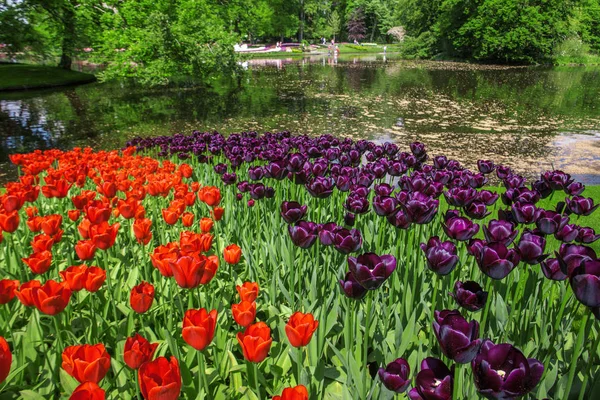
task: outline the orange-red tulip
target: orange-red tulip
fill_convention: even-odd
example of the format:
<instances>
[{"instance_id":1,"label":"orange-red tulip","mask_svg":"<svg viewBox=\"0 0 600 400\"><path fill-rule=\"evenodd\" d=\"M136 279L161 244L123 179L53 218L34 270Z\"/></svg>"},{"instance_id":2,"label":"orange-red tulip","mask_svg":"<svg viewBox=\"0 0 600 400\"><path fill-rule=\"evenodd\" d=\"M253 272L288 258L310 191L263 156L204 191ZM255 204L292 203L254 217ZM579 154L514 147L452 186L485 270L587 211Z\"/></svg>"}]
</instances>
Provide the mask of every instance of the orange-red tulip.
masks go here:
<instances>
[{"instance_id":1,"label":"orange-red tulip","mask_svg":"<svg viewBox=\"0 0 600 400\"><path fill-rule=\"evenodd\" d=\"M56 315L65 309L69 302L72 293L67 283L59 283L53 280L48 280L45 284L39 287L34 287L32 290L32 297L35 307L42 313L50 315Z\"/></svg>"},{"instance_id":2,"label":"orange-red tulip","mask_svg":"<svg viewBox=\"0 0 600 400\"><path fill-rule=\"evenodd\" d=\"M272 400L308 400L309 398L308 391L306 387L302 385L297 385L299 386L293 387L285 388L280 396L278 395L273 397Z\"/></svg>"},{"instance_id":3,"label":"orange-red tulip","mask_svg":"<svg viewBox=\"0 0 600 400\"><path fill-rule=\"evenodd\" d=\"M246 282L241 285L236 285L236 289L242 301L246 301L251 302L255 301L258 295L259 291L259 287L258 283L254 282Z\"/></svg>"},{"instance_id":4,"label":"orange-red tulip","mask_svg":"<svg viewBox=\"0 0 600 400\"><path fill-rule=\"evenodd\" d=\"M49 215L42 218L41 224L41 228L46 235L52 236L56 235L59 231L62 223L62 216L57 214L52 214L54 215Z\"/></svg>"},{"instance_id":5,"label":"orange-red tulip","mask_svg":"<svg viewBox=\"0 0 600 400\"><path fill-rule=\"evenodd\" d=\"M39 216L31 216L26 222L27 225L30 231L36 233L42 230L41 224L43 220L43 218Z\"/></svg>"},{"instance_id":6,"label":"orange-red tulip","mask_svg":"<svg viewBox=\"0 0 600 400\"><path fill-rule=\"evenodd\" d=\"M141 314L146 312L151 306L154 298L155 292L154 287L151 283L143 282L133 288L132 289L130 295L130 305L134 311Z\"/></svg>"},{"instance_id":7,"label":"orange-red tulip","mask_svg":"<svg viewBox=\"0 0 600 400\"><path fill-rule=\"evenodd\" d=\"M1 230L10 233L16 231L19 225L20 219L19 215L17 211L13 211L8 213L0 213L0 226Z\"/></svg>"},{"instance_id":8,"label":"orange-red tulip","mask_svg":"<svg viewBox=\"0 0 600 400\"><path fill-rule=\"evenodd\" d=\"M41 234L35 236L31 243L32 248L34 253L39 253L45 251L50 251L55 242L54 238L45 234Z\"/></svg>"},{"instance_id":9,"label":"orange-red tulip","mask_svg":"<svg viewBox=\"0 0 600 400\"><path fill-rule=\"evenodd\" d=\"M93 200L88 203L85 209L87 219L94 225L100 224L104 222L108 222L111 216L111 209L110 205L100 200Z\"/></svg>"},{"instance_id":10,"label":"orange-red tulip","mask_svg":"<svg viewBox=\"0 0 600 400\"><path fill-rule=\"evenodd\" d=\"M180 251L178 245L172 242L166 245L160 246L154 249L154 252L150 256L153 266L158 269L162 276L169 277L173 276L170 264L172 262L176 262L180 256Z\"/></svg>"},{"instance_id":11,"label":"orange-red tulip","mask_svg":"<svg viewBox=\"0 0 600 400\"><path fill-rule=\"evenodd\" d=\"M28 217L28 218L32 218L38 214L39 212L38 208L35 206L30 206L26 208L26 213Z\"/></svg>"},{"instance_id":12,"label":"orange-red tulip","mask_svg":"<svg viewBox=\"0 0 600 400\"><path fill-rule=\"evenodd\" d=\"M90 228L90 237L94 243L96 247L102 250L106 250L114 245L120 224L116 223L110 226L107 222L103 222L98 225L92 225Z\"/></svg>"},{"instance_id":13,"label":"orange-red tulip","mask_svg":"<svg viewBox=\"0 0 600 400\"><path fill-rule=\"evenodd\" d=\"M218 206L221 200L221 194L219 189L215 187L211 186L207 186L200 189L198 195L199 200L205 203L209 206L213 207Z\"/></svg>"},{"instance_id":14,"label":"orange-red tulip","mask_svg":"<svg viewBox=\"0 0 600 400\"><path fill-rule=\"evenodd\" d=\"M90 220L87 218L83 218L83 219L79 224L77 228L80 235L83 239L89 239L90 237L89 230L92 224Z\"/></svg>"},{"instance_id":15,"label":"orange-red tulip","mask_svg":"<svg viewBox=\"0 0 600 400\"><path fill-rule=\"evenodd\" d=\"M171 357L169 361L166 357L158 357L156 360L145 363L139 368L138 373L139 386L144 399L149 400L177 400L180 394L182 383L180 370L178 361L175 357Z\"/></svg>"},{"instance_id":16,"label":"orange-red tulip","mask_svg":"<svg viewBox=\"0 0 600 400\"><path fill-rule=\"evenodd\" d=\"M193 225L194 219L194 214L190 212L186 212L181 215L182 220L182 223L184 227L189 227Z\"/></svg>"},{"instance_id":17,"label":"orange-red tulip","mask_svg":"<svg viewBox=\"0 0 600 400\"><path fill-rule=\"evenodd\" d=\"M76 253L80 260L89 260L93 258L95 254L96 248L92 240L80 240L75 246Z\"/></svg>"},{"instance_id":18,"label":"orange-red tulip","mask_svg":"<svg viewBox=\"0 0 600 400\"><path fill-rule=\"evenodd\" d=\"M224 258L226 262L232 265L239 263L242 254L241 249L238 245L234 244L232 244L224 248Z\"/></svg>"},{"instance_id":19,"label":"orange-red tulip","mask_svg":"<svg viewBox=\"0 0 600 400\"><path fill-rule=\"evenodd\" d=\"M244 356L248 361L258 363L262 361L267 357L272 341L270 328L263 322L258 322L258 323L251 325L243 332L238 332L237 339L242 349Z\"/></svg>"},{"instance_id":20,"label":"orange-red tulip","mask_svg":"<svg viewBox=\"0 0 600 400\"><path fill-rule=\"evenodd\" d=\"M132 337L127 337L124 349L124 361L130 368L136 370L143 364L152 360L155 351L158 346L158 343L151 343L146 339L137 333Z\"/></svg>"},{"instance_id":21,"label":"orange-red tulip","mask_svg":"<svg viewBox=\"0 0 600 400\"><path fill-rule=\"evenodd\" d=\"M210 232L213 226L214 222L211 218L207 218L205 217L200 220L200 228L203 233L207 233Z\"/></svg>"},{"instance_id":22,"label":"orange-red tulip","mask_svg":"<svg viewBox=\"0 0 600 400\"><path fill-rule=\"evenodd\" d=\"M0 197L2 200L2 205L3 209L7 212L17 211L21 209L25 201L24 196L23 198L22 192L15 192L12 194L7 194Z\"/></svg>"},{"instance_id":23,"label":"orange-red tulip","mask_svg":"<svg viewBox=\"0 0 600 400\"><path fill-rule=\"evenodd\" d=\"M22 261L29 266L30 269L36 274L42 274L46 272L50 268L52 261L52 254L49 250L36 253L32 254L29 258L22 258Z\"/></svg>"},{"instance_id":24,"label":"orange-red tulip","mask_svg":"<svg viewBox=\"0 0 600 400\"><path fill-rule=\"evenodd\" d=\"M232 305L231 308L234 319L240 326L244 327L248 327L254 321L256 314L256 302L241 301L241 303Z\"/></svg>"},{"instance_id":25,"label":"orange-red tulip","mask_svg":"<svg viewBox=\"0 0 600 400\"><path fill-rule=\"evenodd\" d=\"M182 176L186 178L190 178L192 175L193 171L190 165L185 163L180 165L179 170L181 172Z\"/></svg>"},{"instance_id":26,"label":"orange-red tulip","mask_svg":"<svg viewBox=\"0 0 600 400\"><path fill-rule=\"evenodd\" d=\"M12 354L8 345L7 341L2 337L0 337L0 383L4 382L8 375L10 371L12 360Z\"/></svg>"},{"instance_id":27,"label":"orange-red tulip","mask_svg":"<svg viewBox=\"0 0 600 400\"><path fill-rule=\"evenodd\" d=\"M105 400L105 391L101 388L94 382L84 382L77 387L73 392L69 398L69 400Z\"/></svg>"},{"instance_id":28,"label":"orange-red tulip","mask_svg":"<svg viewBox=\"0 0 600 400\"><path fill-rule=\"evenodd\" d=\"M80 218L81 214L80 210L75 209L73 210L69 210L68 213L68 217L71 221L75 222Z\"/></svg>"},{"instance_id":29,"label":"orange-red tulip","mask_svg":"<svg viewBox=\"0 0 600 400\"><path fill-rule=\"evenodd\" d=\"M84 288L89 292L94 292L98 291L106 279L106 272L104 269L94 266L87 268Z\"/></svg>"},{"instance_id":30,"label":"orange-red tulip","mask_svg":"<svg viewBox=\"0 0 600 400\"><path fill-rule=\"evenodd\" d=\"M215 276L219 266L219 260L218 256L214 255L208 256L200 283L204 285L208 284Z\"/></svg>"},{"instance_id":31,"label":"orange-red tulip","mask_svg":"<svg viewBox=\"0 0 600 400\"><path fill-rule=\"evenodd\" d=\"M19 288L15 292L16 296L22 304L28 307L34 307L34 302L32 294L33 289L41 287L40 281L36 280L32 280L21 284Z\"/></svg>"},{"instance_id":32,"label":"orange-red tulip","mask_svg":"<svg viewBox=\"0 0 600 400\"><path fill-rule=\"evenodd\" d=\"M15 296L15 290L17 290L19 286L19 280L3 279L0 282L0 304L5 304L11 301Z\"/></svg>"},{"instance_id":33,"label":"orange-red tulip","mask_svg":"<svg viewBox=\"0 0 600 400\"><path fill-rule=\"evenodd\" d=\"M221 220L223 216L225 211L224 208L220 207L214 207L211 213L216 221L220 221Z\"/></svg>"},{"instance_id":34,"label":"orange-red tulip","mask_svg":"<svg viewBox=\"0 0 600 400\"><path fill-rule=\"evenodd\" d=\"M209 313L206 309L202 308L198 310L194 309L186 310L183 321L182 336L185 341L191 346L197 350L202 351L212 342L215 332L217 317L217 310L213 310Z\"/></svg>"},{"instance_id":35,"label":"orange-red tulip","mask_svg":"<svg viewBox=\"0 0 600 400\"><path fill-rule=\"evenodd\" d=\"M162 214L163 218L168 225L174 225L178 220L180 216L179 212L178 211L171 208L165 208L167 209L162 209Z\"/></svg>"},{"instance_id":36,"label":"orange-red tulip","mask_svg":"<svg viewBox=\"0 0 600 400\"><path fill-rule=\"evenodd\" d=\"M309 313L305 314L296 311L291 317L285 327L285 331L290 343L294 347L300 347L308 345L311 339L313 334L317 328L319 323L318 321L314 319L313 315Z\"/></svg>"},{"instance_id":37,"label":"orange-red tulip","mask_svg":"<svg viewBox=\"0 0 600 400\"><path fill-rule=\"evenodd\" d=\"M149 219L143 218L145 219L136 219L133 224L133 231L135 236L138 243L145 245L149 243L152 238L152 233L151 229L152 225L152 221Z\"/></svg>"},{"instance_id":38,"label":"orange-red tulip","mask_svg":"<svg viewBox=\"0 0 600 400\"><path fill-rule=\"evenodd\" d=\"M84 288L87 272L87 266L83 265L78 266L71 266L64 270L59 272L60 276L62 277L63 281L67 283L71 291L79 291Z\"/></svg>"},{"instance_id":39,"label":"orange-red tulip","mask_svg":"<svg viewBox=\"0 0 600 400\"><path fill-rule=\"evenodd\" d=\"M104 377L110 368L110 357L103 344L90 345L88 344L70 346L64 349L62 356L62 368L71 376L81 383L90 382L99 383Z\"/></svg>"},{"instance_id":40,"label":"orange-red tulip","mask_svg":"<svg viewBox=\"0 0 600 400\"><path fill-rule=\"evenodd\" d=\"M196 257L188 256L182 256L175 262L169 262L174 277L178 285L183 288L194 288L198 286L203 278L205 268L207 264L208 258L202 254Z\"/></svg>"}]
</instances>

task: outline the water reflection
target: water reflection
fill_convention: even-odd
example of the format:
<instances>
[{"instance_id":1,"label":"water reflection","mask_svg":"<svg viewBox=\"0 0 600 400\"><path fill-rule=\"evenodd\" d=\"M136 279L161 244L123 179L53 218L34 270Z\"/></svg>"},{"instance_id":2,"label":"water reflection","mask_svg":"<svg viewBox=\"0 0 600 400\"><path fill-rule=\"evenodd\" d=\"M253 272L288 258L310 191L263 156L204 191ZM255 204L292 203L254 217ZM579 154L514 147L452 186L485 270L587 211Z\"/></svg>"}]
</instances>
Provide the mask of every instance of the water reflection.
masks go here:
<instances>
[{"instance_id":1,"label":"water reflection","mask_svg":"<svg viewBox=\"0 0 600 400\"><path fill-rule=\"evenodd\" d=\"M406 147L411 140L425 141L433 153L444 153L472 166L478 157L492 158L532 175L552 166L565 169L590 183L600 183L600 112L596 107L600 86L599 68L501 68L452 63L414 62L401 61L378 54L357 57L343 55L331 56L247 60L248 73L236 79L217 81L210 88L144 89L113 84L94 84L65 89L0 94L0 169L2 173L11 172L6 163L9 153L56 147L63 148L85 145L107 148L121 146L127 138L136 135L152 135L215 129L224 132L247 130L287 130L315 135L325 133L372 139L388 138Z\"/></svg>"}]
</instances>

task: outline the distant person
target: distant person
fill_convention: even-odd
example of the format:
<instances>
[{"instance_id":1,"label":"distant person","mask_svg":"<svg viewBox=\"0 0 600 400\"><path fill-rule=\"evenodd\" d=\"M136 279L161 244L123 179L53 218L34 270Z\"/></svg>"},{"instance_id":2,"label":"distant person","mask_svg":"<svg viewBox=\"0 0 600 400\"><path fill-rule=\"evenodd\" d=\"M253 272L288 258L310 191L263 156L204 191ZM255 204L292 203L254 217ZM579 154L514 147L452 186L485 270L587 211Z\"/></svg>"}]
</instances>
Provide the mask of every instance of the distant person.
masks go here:
<instances>
[{"instance_id":1,"label":"distant person","mask_svg":"<svg viewBox=\"0 0 600 400\"><path fill-rule=\"evenodd\" d=\"M339 47L336 45L335 48L335 54L336 56L339 55L340 51Z\"/></svg>"},{"instance_id":2,"label":"distant person","mask_svg":"<svg viewBox=\"0 0 600 400\"><path fill-rule=\"evenodd\" d=\"M383 48L384 52L383 50L384 54L386 54L387 46L384 46Z\"/></svg>"}]
</instances>

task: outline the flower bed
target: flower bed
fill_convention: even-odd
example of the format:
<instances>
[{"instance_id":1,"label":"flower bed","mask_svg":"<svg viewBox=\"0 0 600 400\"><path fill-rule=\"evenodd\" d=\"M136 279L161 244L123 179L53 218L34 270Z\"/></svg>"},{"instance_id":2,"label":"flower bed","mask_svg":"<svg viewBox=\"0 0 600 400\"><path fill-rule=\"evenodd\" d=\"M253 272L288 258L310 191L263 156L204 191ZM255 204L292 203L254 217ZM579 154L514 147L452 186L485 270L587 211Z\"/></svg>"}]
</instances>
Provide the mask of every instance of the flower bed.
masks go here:
<instances>
[{"instance_id":1,"label":"flower bed","mask_svg":"<svg viewBox=\"0 0 600 400\"><path fill-rule=\"evenodd\" d=\"M547 172L529 185L510 169L482 159L475 173L440 155L430 159L421 143L413 143L405 153L395 145L324 137L293 136L288 133L229 135L195 132L189 135L132 140L122 152L48 151L10 157L22 169L21 181L9 184L1 198L0 225L2 229L0 299L3 331L0 343L0 390L28 398L220 398L334 398L385 399L404 392L410 399L516 398L568 398L568 392L592 399L597 391L600 303L600 266L592 245L599 237L584 221L597 207L585 194L585 188L560 171Z\"/></svg>"}]
</instances>

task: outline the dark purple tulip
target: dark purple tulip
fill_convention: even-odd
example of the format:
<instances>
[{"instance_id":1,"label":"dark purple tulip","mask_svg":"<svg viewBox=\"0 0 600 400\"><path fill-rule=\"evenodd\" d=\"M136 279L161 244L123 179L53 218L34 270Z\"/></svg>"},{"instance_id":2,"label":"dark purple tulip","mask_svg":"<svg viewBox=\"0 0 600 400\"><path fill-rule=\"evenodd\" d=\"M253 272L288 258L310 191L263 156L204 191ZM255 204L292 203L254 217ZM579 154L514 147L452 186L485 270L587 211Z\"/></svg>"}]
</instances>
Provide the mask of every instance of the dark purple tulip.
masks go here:
<instances>
[{"instance_id":1,"label":"dark purple tulip","mask_svg":"<svg viewBox=\"0 0 600 400\"><path fill-rule=\"evenodd\" d=\"M259 200L265 197L266 191L265 187L262 183L258 183L256 184L250 185L250 189L249 192L252 199Z\"/></svg>"},{"instance_id":2,"label":"dark purple tulip","mask_svg":"<svg viewBox=\"0 0 600 400\"><path fill-rule=\"evenodd\" d=\"M347 192L350 188L351 184L351 180L349 176L343 175L339 175L336 179L336 185L337 189L343 192Z\"/></svg>"},{"instance_id":3,"label":"dark purple tulip","mask_svg":"<svg viewBox=\"0 0 600 400\"><path fill-rule=\"evenodd\" d=\"M227 165L222 163L215 165L213 169L217 174L222 175L227 172Z\"/></svg>"},{"instance_id":4,"label":"dark purple tulip","mask_svg":"<svg viewBox=\"0 0 600 400\"><path fill-rule=\"evenodd\" d=\"M522 176L515 174L511 174L502 180L504 184L507 189L515 189L523 187L525 183L525 178Z\"/></svg>"},{"instance_id":5,"label":"dark purple tulip","mask_svg":"<svg viewBox=\"0 0 600 400\"><path fill-rule=\"evenodd\" d=\"M467 216L473 219L482 219L492 213L487 210L486 204L480 201L476 200L464 209Z\"/></svg>"},{"instance_id":6,"label":"dark purple tulip","mask_svg":"<svg viewBox=\"0 0 600 400\"><path fill-rule=\"evenodd\" d=\"M288 225L288 231L293 243L297 246L301 248L306 249L313 245L317 238L317 224L310 222L305 221L301 221L293 225Z\"/></svg>"},{"instance_id":7,"label":"dark purple tulip","mask_svg":"<svg viewBox=\"0 0 600 400\"><path fill-rule=\"evenodd\" d=\"M567 224L560 229L556 231L554 235L557 240L567 243L574 241L579 235L580 227L574 224Z\"/></svg>"},{"instance_id":8,"label":"dark purple tulip","mask_svg":"<svg viewBox=\"0 0 600 400\"><path fill-rule=\"evenodd\" d=\"M419 158L426 154L425 144L418 142L414 142L410 144L410 148L415 157Z\"/></svg>"},{"instance_id":9,"label":"dark purple tulip","mask_svg":"<svg viewBox=\"0 0 600 400\"><path fill-rule=\"evenodd\" d=\"M281 215L284 220L289 224L291 224L300 221L305 215L307 211L307 205L301 205L297 202L293 201L287 202L289 201L284 201L281 205Z\"/></svg>"},{"instance_id":10,"label":"dark purple tulip","mask_svg":"<svg viewBox=\"0 0 600 400\"><path fill-rule=\"evenodd\" d=\"M477 261L479 267L483 273L492 278L499 280L504 278L516 267L520 260L518 252L514 249L508 249L503 243L497 242L489 243L481 248Z\"/></svg>"},{"instance_id":11,"label":"dark purple tulip","mask_svg":"<svg viewBox=\"0 0 600 400\"><path fill-rule=\"evenodd\" d=\"M306 161L305 157L301 154L297 153L289 154L287 167L288 171L295 173L302 171Z\"/></svg>"},{"instance_id":12,"label":"dark purple tulip","mask_svg":"<svg viewBox=\"0 0 600 400\"><path fill-rule=\"evenodd\" d=\"M466 188L462 187L455 187L443 193L446 200L450 205L457 207L464 207L468 205L475 200L478 194L476 190L470 187Z\"/></svg>"},{"instance_id":13,"label":"dark purple tulip","mask_svg":"<svg viewBox=\"0 0 600 400\"><path fill-rule=\"evenodd\" d=\"M384 197L378 195L373 198L373 208L376 214L380 216L388 216L393 214L397 211L398 207L398 202L395 198L391 197Z\"/></svg>"},{"instance_id":14,"label":"dark purple tulip","mask_svg":"<svg viewBox=\"0 0 600 400\"><path fill-rule=\"evenodd\" d=\"M481 190L483 191L479 191L476 197L476 200L479 201L483 202L485 205L490 206L494 204L498 200L499 196L497 193L494 193L488 190Z\"/></svg>"},{"instance_id":15,"label":"dark purple tulip","mask_svg":"<svg viewBox=\"0 0 600 400\"><path fill-rule=\"evenodd\" d=\"M542 174L542 179L554 190L563 190L569 186L573 181L570 175L559 170L553 171L547 171Z\"/></svg>"},{"instance_id":16,"label":"dark purple tulip","mask_svg":"<svg viewBox=\"0 0 600 400\"><path fill-rule=\"evenodd\" d=\"M410 400L451 400L453 392L453 374L444 363L442 360L432 357L428 357L421 362L421 370L417 375L415 381L415 387L409 391L408 396Z\"/></svg>"},{"instance_id":17,"label":"dark purple tulip","mask_svg":"<svg viewBox=\"0 0 600 400\"><path fill-rule=\"evenodd\" d=\"M267 164L264 168L265 176L271 178L278 180L282 180L286 177L288 172L284 161L278 161Z\"/></svg>"},{"instance_id":18,"label":"dark purple tulip","mask_svg":"<svg viewBox=\"0 0 600 400\"><path fill-rule=\"evenodd\" d=\"M248 177L252 180L260 180L262 179L264 175L264 171L262 167L258 166L254 167L252 167L248 168Z\"/></svg>"},{"instance_id":19,"label":"dark purple tulip","mask_svg":"<svg viewBox=\"0 0 600 400\"><path fill-rule=\"evenodd\" d=\"M230 185L235 183L237 179L237 177L235 173L225 173L223 174L222 174L221 178L225 185Z\"/></svg>"},{"instance_id":20,"label":"dark purple tulip","mask_svg":"<svg viewBox=\"0 0 600 400\"><path fill-rule=\"evenodd\" d=\"M411 222L418 224L427 224L434 218L438 208L439 200L430 197L419 192L410 193L406 202L402 204L405 211Z\"/></svg>"},{"instance_id":21,"label":"dark purple tulip","mask_svg":"<svg viewBox=\"0 0 600 400\"><path fill-rule=\"evenodd\" d=\"M473 174L468 177L468 183L470 187L475 188L480 188L484 186L484 185L488 183L488 178L484 176L486 175L480 174Z\"/></svg>"},{"instance_id":22,"label":"dark purple tulip","mask_svg":"<svg viewBox=\"0 0 600 400\"><path fill-rule=\"evenodd\" d=\"M584 192L585 188L585 185L579 182L573 182L564 189L566 193L572 196L576 196L580 195Z\"/></svg>"},{"instance_id":23,"label":"dark purple tulip","mask_svg":"<svg viewBox=\"0 0 600 400\"><path fill-rule=\"evenodd\" d=\"M272 187L265 187L265 198L273 198L275 195L275 189Z\"/></svg>"},{"instance_id":24,"label":"dark purple tulip","mask_svg":"<svg viewBox=\"0 0 600 400\"><path fill-rule=\"evenodd\" d=\"M483 174L488 174L494 171L495 167L493 161L489 160L478 160L477 163L478 170Z\"/></svg>"},{"instance_id":25,"label":"dark purple tulip","mask_svg":"<svg viewBox=\"0 0 600 400\"><path fill-rule=\"evenodd\" d=\"M443 353L452 360L460 364L465 364L471 362L475 357L481 344L481 339L479 339L479 323L476 321L467 322L458 310L443 310L434 312L433 330L439 343Z\"/></svg>"},{"instance_id":26,"label":"dark purple tulip","mask_svg":"<svg viewBox=\"0 0 600 400\"><path fill-rule=\"evenodd\" d=\"M319 224L317 229L318 231L319 239L322 245L326 246L330 246L334 244L334 237L336 232L341 229L343 229L333 222L331 222L324 224Z\"/></svg>"},{"instance_id":27,"label":"dark purple tulip","mask_svg":"<svg viewBox=\"0 0 600 400\"><path fill-rule=\"evenodd\" d=\"M543 273L545 277L551 280L557 281L561 281L566 280L567 276L561 269L560 264L556 258L549 258L541 262L540 266Z\"/></svg>"},{"instance_id":28,"label":"dark purple tulip","mask_svg":"<svg viewBox=\"0 0 600 400\"><path fill-rule=\"evenodd\" d=\"M240 201L244 198L243 197L242 193L237 193L236 196L236 200Z\"/></svg>"},{"instance_id":29,"label":"dark purple tulip","mask_svg":"<svg viewBox=\"0 0 600 400\"><path fill-rule=\"evenodd\" d=\"M555 254L560 264L561 270L569 276L573 273L573 270L579 266L583 262L589 260L595 260L597 257L595 251L591 248L583 245L567 244L562 244L559 249L558 253Z\"/></svg>"},{"instance_id":30,"label":"dark purple tulip","mask_svg":"<svg viewBox=\"0 0 600 400\"><path fill-rule=\"evenodd\" d=\"M353 276L352 272L347 272L344 279L339 281L342 290L347 297L355 299L361 299L366 295L367 291Z\"/></svg>"},{"instance_id":31,"label":"dark purple tulip","mask_svg":"<svg viewBox=\"0 0 600 400\"><path fill-rule=\"evenodd\" d=\"M391 185L384 183L380 184L375 185L375 193L379 196L386 197L391 195L394 189Z\"/></svg>"},{"instance_id":32,"label":"dark purple tulip","mask_svg":"<svg viewBox=\"0 0 600 400\"><path fill-rule=\"evenodd\" d=\"M542 210L539 215L536 221L536 225L539 230L543 233L547 235L555 234L555 233L563 228L569 221L569 217L549 210Z\"/></svg>"},{"instance_id":33,"label":"dark purple tulip","mask_svg":"<svg viewBox=\"0 0 600 400\"><path fill-rule=\"evenodd\" d=\"M362 246L363 241L362 236L359 230L355 229L350 230L343 228L341 228L334 231L333 244L334 248L338 251L343 254L348 254L359 250Z\"/></svg>"},{"instance_id":34,"label":"dark purple tulip","mask_svg":"<svg viewBox=\"0 0 600 400\"><path fill-rule=\"evenodd\" d=\"M525 187L521 187L513 190L512 195L512 201L515 203L529 203L536 204L540 199L540 193L534 190L531 190Z\"/></svg>"},{"instance_id":35,"label":"dark purple tulip","mask_svg":"<svg viewBox=\"0 0 600 400\"><path fill-rule=\"evenodd\" d=\"M538 383L543 375L544 367L538 360L531 358L527 359L520 350L509 344L495 344L491 341L486 339L482 344L479 353L472 362L472 369L476 386L480 394L489 399L511 399L523 396L532 390Z\"/></svg>"},{"instance_id":36,"label":"dark purple tulip","mask_svg":"<svg viewBox=\"0 0 600 400\"><path fill-rule=\"evenodd\" d=\"M465 282L457 281L454 287L454 293L451 293L452 296L459 305L469 311L475 312L481 310L485 305L488 295L478 283L473 281L467 281Z\"/></svg>"},{"instance_id":37,"label":"dark purple tulip","mask_svg":"<svg viewBox=\"0 0 600 400\"><path fill-rule=\"evenodd\" d=\"M364 197L364 198L368 197L370 190L369 188L361 185L354 185L351 187L351 191L350 196L353 196Z\"/></svg>"},{"instance_id":38,"label":"dark purple tulip","mask_svg":"<svg viewBox=\"0 0 600 400\"><path fill-rule=\"evenodd\" d=\"M433 157L433 164L436 169L440 170L445 168L448 162L448 160L446 156L442 155L438 156Z\"/></svg>"},{"instance_id":39,"label":"dark purple tulip","mask_svg":"<svg viewBox=\"0 0 600 400\"><path fill-rule=\"evenodd\" d=\"M250 184L246 181L242 181L237 184L237 186L238 190L243 193L248 192L250 189Z\"/></svg>"},{"instance_id":40,"label":"dark purple tulip","mask_svg":"<svg viewBox=\"0 0 600 400\"><path fill-rule=\"evenodd\" d=\"M468 241L474 237L479 231L479 224L473 223L470 219L462 217L455 217L451 218L442 224L444 231L449 237L455 240L462 241Z\"/></svg>"},{"instance_id":41,"label":"dark purple tulip","mask_svg":"<svg viewBox=\"0 0 600 400\"><path fill-rule=\"evenodd\" d=\"M468 254L469 254L477 258L478 258L480 253L482 249L486 244L486 242L480 239L473 239L471 240L470 240L467 246L467 250Z\"/></svg>"},{"instance_id":42,"label":"dark purple tulip","mask_svg":"<svg viewBox=\"0 0 600 400\"><path fill-rule=\"evenodd\" d=\"M385 369L381 367L378 372L379 378L385 387L389 390L398 393L402 393L406 391L411 382L410 373L410 368L408 362L402 358L399 358L388 364Z\"/></svg>"},{"instance_id":43,"label":"dark purple tulip","mask_svg":"<svg viewBox=\"0 0 600 400\"><path fill-rule=\"evenodd\" d=\"M379 256L374 253L365 253L357 257L348 257L348 261L349 269L357 280L365 289L372 290L379 288L384 282L393 272L396 268L397 265L395 257L391 255L383 255Z\"/></svg>"},{"instance_id":44,"label":"dark purple tulip","mask_svg":"<svg viewBox=\"0 0 600 400\"><path fill-rule=\"evenodd\" d=\"M438 236L433 236L428 240L427 244L421 242L420 246L426 256L428 268L439 275L447 275L454 269L458 262L457 250L455 245L449 241L441 242Z\"/></svg>"},{"instance_id":45,"label":"dark purple tulip","mask_svg":"<svg viewBox=\"0 0 600 400\"><path fill-rule=\"evenodd\" d=\"M585 198L581 196L575 196L570 199L566 198L565 200L567 208L567 212L578 215L588 216L600 206L600 204L594 205L594 200L591 198Z\"/></svg>"},{"instance_id":46,"label":"dark purple tulip","mask_svg":"<svg viewBox=\"0 0 600 400\"><path fill-rule=\"evenodd\" d=\"M306 188L310 195L317 198L326 198L330 196L333 192L335 186L335 182L333 178L326 178L319 176L310 182L306 184Z\"/></svg>"},{"instance_id":47,"label":"dark purple tulip","mask_svg":"<svg viewBox=\"0 0 600 400\"><path fill-rule=\"evenodd\" d=\"M528 203L514 203L511 209L514 220L521 224L530 224L536 221L541 213L541 209L538 209L534 204Z\"/></svg>"},{"instance_id":48,"label":"dark purple tulip","mask_svg":"<svg viewBox=\"0 0 600 400\"><path fill-rule=\"evenodd\" d=\"M540 197L542 198L546 198L550 196L553 192L552 188L550 186L547 182L542 179L536 181L532 184L532 188L539 193Z\"/></svg>"},{"instance_id":49,"label":"dark purple tulip","mask_svg":"<svg viewBox=\"0 0 600 400\"><path fill-rule=\"evenodd\" d=\"M511 167L498 165L496 168L496 174L498 178L502 180L508 177L512 172L510 168Z\"/></svg>"},{"instance_id":50,"label":"dark purple tulip","mask_svg":"<svg viewBox=\"0 0 600 400\"><path fill-rule=\"evenodd\" d=\"M388 222L395 227L401 229L407 229L411 226L411 222L404 210L399 210L396 213L388 216L387 217Z\"/></svg>"},{"instance_id":51,"label":"dark purple tulip","mask_svg":"<svg viewBox=\"0 0 600 400\"><path fill-rule=\"evenodd\" d=\"M589 244L594 242L599 239L600 239L600 234L596 234L594 229L590 227L581 227L579 230L577 237L575 240L580 243Z\"/></svg>"},{"instance_id":52,"label":"dark purple tulip","mask_svg":"<svg viewBox=\"0 0 600 400\"><path fill-rule=\"evenodd\" d=\"M344 216L344 223L349 226L354 226L356 217L355 214L347 212Z\"/></svg>"},{"instance_id":53,"label":"dark purple tulip","mask_svg":"<svg viewBox=\"0 0 600 400\"><path fill-rule=\"evenodd\" d=\"M369 211L369 200L364 197L357 195L350 194L347 198L344 207L349 211L356 214L363 214Z\"/></svg>"},{"instance_id":54,"label":"dark purple tulip","mask_svg":"<svg viewBox=\"0 0 600 400\"><path fill-rule=\"evenodd\" d=\"M408 169L407 165L404 163L400 161L395 161L391 163L389 168L388 173L391 176L400 176L404 174Z\"/></svg>"},{"instance_id":55,"label":"dark purple tulip","mask_svg":"<svg viewBox=\"0 0 600 400\"><path fill-rule=\"evenodd\" d=\"M459 210L457 209L448 209L444 215L444 221L446 222L451 219L453 218L457 218L461 217L461 214Z\"/></svg>"},{"instance_id":56,"label":"dark purple tulip","mask_svg":"<svg viewBox=\"0 0 600 400\"><path fill-rule=\"evenodd\" d=\"M516 247L522 261L530 265L536 265L548 257L548 254L543 254L545 249L546 242L545 238L532 232L533 231L526 230L522 235Z\"/></svg>"}]
</instances>

